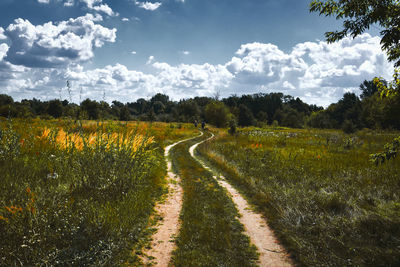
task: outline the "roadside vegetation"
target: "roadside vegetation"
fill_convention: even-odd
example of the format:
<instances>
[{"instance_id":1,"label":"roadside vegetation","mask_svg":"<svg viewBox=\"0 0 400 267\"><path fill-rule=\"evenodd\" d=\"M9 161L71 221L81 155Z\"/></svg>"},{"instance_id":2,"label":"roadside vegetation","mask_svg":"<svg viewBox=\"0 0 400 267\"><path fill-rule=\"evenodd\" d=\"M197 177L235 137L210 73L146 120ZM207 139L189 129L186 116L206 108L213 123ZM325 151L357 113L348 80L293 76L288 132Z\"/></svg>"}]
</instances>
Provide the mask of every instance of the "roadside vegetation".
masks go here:
<instances>
[{"instance_id":1,"label":"roadside vegetation","mask_svg":"<svg viewBox=\"0 0 400 267\"><path fill-rule=\"evenodd\" d=\"M233 202L229 197L224 189L220 187L210 172L206 170L195 160L190 155L188 150L190 146L206 138L205 136L178 145L171 150L171 155L173 166L178 173L182 181L182 185L184 192L183 205L181 215L182 225L177 239L177 248L173 255L173 262L174 266L255 266L257 258L256 248L250 244L249 238L243 234L244 229L237 218L238 214Z\"/></svg>"},{"instance_id":2,"label":"roadside vegetation","mask_svg":"<svg viewBox=\"0 0 400 267\"><path fill-rule=\"evenodd\" d=\"M34 119L32 120L0 120L0 259L1 265L8 266L62 265L67 266L108 265L138 264L140 260L137 255L148 238L151 213L155 202L165 191L165 161L163 155L164 144L197 134L189 125L163 124L103 122L86 121L82 123L65 120L57 120L46 121Z\"/></svg>"},{"instance_id":3,"label":"roadside vegetation","mask_svg":"<svg viewBox=\"0 0 400 267\"><path fill-rule=\"evenodd\" d=\"M233 135L221 131L216 140L202 144L198 150L202 157L218 170L248 198L266 217L268 222L283 243L301 266L398 266L400 262L400 179L400 158L394 158L382 165L377 165L370 161L370 154L380 150L385 144L393 139L399 133L379 132L365 130L349 135L337 131L319 130L298 130L283 128L243 128Z\"/></svg>"}]
</instances>

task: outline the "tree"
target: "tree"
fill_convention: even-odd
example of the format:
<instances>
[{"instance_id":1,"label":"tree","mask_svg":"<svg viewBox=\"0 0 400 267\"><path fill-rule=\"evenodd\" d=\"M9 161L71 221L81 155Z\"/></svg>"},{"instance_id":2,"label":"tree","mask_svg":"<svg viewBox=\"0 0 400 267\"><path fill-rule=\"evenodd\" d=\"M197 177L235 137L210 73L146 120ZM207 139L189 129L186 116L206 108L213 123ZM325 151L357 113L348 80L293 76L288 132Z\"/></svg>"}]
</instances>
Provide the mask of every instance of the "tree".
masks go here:
<instances>
[{"instance_id":1,"label":"tree","mask_svg":"<svg viewBox=\"0 0 400 267\"><path fill-rule=\"evenodd\" d=\"M311 127L318 128L333 128L333 124L331 121L331 117L330 117L328 112L324 110L320 110L320 111L313 112L308 119L307 125Z\"/></svg>"},{"instance_id":2,"label":"tree","mask_svg":"<svg viewBox=\"0 0 400 267\"><path fill-rule=\"evenodd\" d=\"M389 61L395 61L395 67L400 67L400 5L398 0L327 0L323 1L319 0L313 0L310 4L310 12L319 12L320 15L330 16L334 16L338 19L343 20L343 29L339 31L327 32L325 34L327 41L331 43L342 39L348 35L350 35L354 38L367 30L371 25L376 24L384 29L379 33L382 35L381 45L383 50L387 52Z\"/></svg>"},{"instance_id":3,"label":"tree","mask_svg":"<svg viewBox=\"0 0 400 267\"><path fill-rule=\"evenodd\" d=\"M257 114L257 117L258 121L262 122L266 122L268 119L268 115L267 113L263 111L259 111Z\"/></svg>"},{"instance_id":4,"label":"tree","mask_svg":"<svg viewBox=\"0 0 400 267\"><path fill-rule=\"evenodd\" d=\"M87 112L89 119L96 120L100 117L99 116L100 106L98 102L90 100L91 99L85 99L81 104L81 109Z\"/></svg>"},{"instance_id":5,"label":"tree","mask_svg":"<svg viewBox=\"0 0 400 267\"><path fill-rule=\"evenodd\" d=\"M400 113L400 71L395 69L394 80L387 86L383 83L381 78L375 78L375 82L378 88L381 93L381 97L386 98L393 100L395 104L389 107L394 109L398 113ZM378 164L382 164L386 161L396 157L400 150L400 136L395 138L392 142L385 145L383 152L371 155L371 160L378 165ZM396 116L396 112L391 111L388 113L392 115L394 114L396 118L397 123L399 124L398 116Z\"/></svg>"},{"instance_id":6,"label":"tree","mask_svg":"<svg viewBox=\"0 0 400 267\"><path fill-rule=\"evenodd\" d=\"M153 96L150 100L151 103L154 103L158 101L162 103L165 107L168 104L169 100L169 96L164 94L158 93L157 94Z\"/></svg>"},{"instance_id":7,"label":"tree","mask_svg":"<svg viewBox=\"0 0 400 267\"><path fill-rule=\"evenodd\" d=\"M282 102L283 94L281 93L270 93L270 94L265 96L266 100L266 112L268 116L269 123L272 123L274 119L275 113L282 108L282 106L283 100Z\"/></svg>"},{"instance_id":8,"label":"tree","mask_svg":"<svg viewBox=\"0 0 400 267\"><path fill-rule=\"evenodd\" d=\"M99 117L100 117L104 119L115 119L115 116L111 115L113 114L113 110L112 109L108 103L104 101L100 101L99 106Z\"/></svg>"},{"instance_id":9,"label":"tree","mask_svg":"<svg viewBox=\"0 0 400 267\"><path fill-rule=\"evenodd\" d=\"M58 118L62 116L63 112L63 105L61 101L59 100L51 100L49 103L47 111L49 115L53 116L54 118Z\"/></svg>"},{"instance_id":10,"label":"tree","mask_svg":"<svg viewBox=\"0 0 400 267\"><path fill-rule=\"evenodd\" d=\"M114 116L118 118L120 117L121 110L124 106L124 104L122 102L114 100L115 101L112 101L111 109Z\"/></svg>"},{"instance_id":11,"label":"tree","mask_svg":"<svg viewBox=\"0 0 400 267\"><path fill-rule=\"evenodd\" d=\"M205 115L207 122L208 122L214 125L219 128L224 127L225 127L228 121L230 116L231 116L228 108L221 102L215 101L213 102L208 104L205 109Z\"/></svg>"},{"instance_id":12,"label":"tree","mask_svg":"<svg viewBox=\"0 0 400 267\"><path fill-rule=\"evenodd\" d=\"M112 108L115 107L120 108L124 107L124 104L122 102L115 100L113 101L112 102Z\"/></svg>"},{"instance_id":13,"label":"tree","mask_svg":"<svg viewBox=\"0 0 400 267\"><path fill-rule=\"evenodd\" d=\"M8 117L9 116L15 116L16 112L14 105L14 101L12 97L5 94L0 94L0 116Z\"/></svg>"},{"instance_id":14,"label":"tree","mask_svg":"<svg viewBox=\"0 0 400 267\"><path fill-rule=\"evenodd\" d=\"M345 120L342 125L342 128L343 132L347 134L351 134L355 132L356 130L356 129L352 121L348 120Z\"/></svg>"},{"instance_id":15,"label":"tree","mask_svg":"<svg viewBox=\"0 0 400 267\"><path fill-rule=\"evenodd\" d=\"M147 101L145 99L141 98L137 100L133 105L133 106L137 111L139 114L143 114L144 113L148 110L148 106L149 106Z\"/></svg>"},{"instance_id":16,"label":"tree","mask_svg":"<svg viewBox=\"0 0 400 267\"><path fill-rule=\"evenodd\" d=\"M33 110L33 111L35 114L36 115L42 115L46 113L47 112L47 108L46 103L39 100L35 98L34 97L31 101L30 99L30 105Z\"/></svg>"},{"instance_id":17,"label":"tree","mask_svg":"<svg viewBox=\"0 0 400 267\"><path fill-rule=\"evenodd\" d=\"M337 103L337 107L336 112L338 119L340 117L339 122L341 125L347 120L351 122L359 128L360 128L361 125L356 125L360 123L361 119L360 119L362 111L361 104L361 103L358 97L353 93L348 92L344 94L342 99Z\"/></svg>"},{"instance_id":18,"label":"tree","mask_svg":"<svg viewBox=\"0 0 400 267\"><path fill-rule=\"evenodd\" d=\"M156 114L160 114L165 112L165 104L164 106L163 102L159 101L154 101L156 102L153 102L152 106L154 110L154 111Z\"/></svg>"},{"instance_id":19,"label":"tree","mask_svg":"<svg viewBox=\"0 0 400 267\"><path fill-rule=\"evenodd\" d=\"M127 106L123 106L120 110L119 119L121 121L129 121L131 118L130 112L128 107Z\"/></svg>"},{"instance_id":20,"label":"tree","mask_svg":"<svg viewBox=\"0 0 400 267\"><path fill-rule=\"evenodd\" d=\"M193 99L188 99L190 100L181 100L178 104L177 109L178 107L178 118L180 121L191 122L192 122L200 116L200 109L197 104Z\"/></svg>"},{"instance_id":21,"label":"tree","mask_svg":"<svg viewBox=\"0 0 400 267\"><path fill-rule=\"evenodd\" d=\"M387 82L382 78L375 78L374 81L381 95L381 97L389 97L389 98L398 96L400 93L400 69L396 69L394 75L393 74L394 80L389 83L387 86Z\"/></svg>"},{"instance_id":22,"label":"tree","mask_svg":"<svg viewBox=\"0 0 400 267\"><path fill-rule=\"evenodd\" d=\"M378 93L378 88L372 79L372 81L368 81L366 80L361 84L360 85L360 89L362 92L360 96L361 100L362 99L373 96L377 91ZM386 85L386 80L385 83Z\"/></svg>"},{"instance_id":23,"label":"tree","mask_svg":"<svg viewBox=\"0 0 400 267\"><path fill-rule=\"evenodd\" d=\"M284 116L282 120L281 125L294 128L302 128L304 123L303 120L304 120L301 114L296 109L289 107L288 107L283 110L284 112Z\"/></svg>"},{"instance_id":24,"label":"tree","mask_svg":"<svg viewBox=\"0 0 400 267\"><path fill-rule=\"evenodd\" d=\"M154 111L154 110L153 106L152 109L151 107L147 115L147 120L151 122L155 121L156 119L156 115Z\"/></svg>"},{"instance_id":25,"label":"tree","mask_svg":"<svg viewBox=\"0 0 400 267\"><path fill-rule=\"evenodd\" d=\"M10 105L14 103L14 101L12 97L5 94L0 94L0 106L6 105Z\"/></svg>"},{"instance_id":26,"label":"tree","mask_svg":"<svg viewBox=\"0 0 400 267\"><path fill-rule=\"evenodd\" d=\"M252 112L246 105L242 104L239 107L239 111L238 122L239 126L249 126L254 124L254 117Z\"/></svg>"}]
</instances>

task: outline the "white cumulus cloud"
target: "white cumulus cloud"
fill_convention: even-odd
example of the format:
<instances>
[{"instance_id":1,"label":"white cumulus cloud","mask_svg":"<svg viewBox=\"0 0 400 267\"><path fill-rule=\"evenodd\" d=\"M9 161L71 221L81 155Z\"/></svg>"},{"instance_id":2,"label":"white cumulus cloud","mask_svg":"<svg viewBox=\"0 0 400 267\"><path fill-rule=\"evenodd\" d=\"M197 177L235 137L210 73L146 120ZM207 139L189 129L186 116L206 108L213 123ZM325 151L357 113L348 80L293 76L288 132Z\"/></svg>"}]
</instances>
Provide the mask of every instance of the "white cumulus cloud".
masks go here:
<instances>
[{"instance_id":1,"label":"white cumulus cloud","mask_svg":"<svg viewBox=\"0 0 400 267\"><path fill-rule=\"evenodd\" d=\"M149 57L146 63L148 65L152 63L153 62L154 62L155 57L153 56L149 56Z\"/></svg>"},{"instance_id":2,"label":"white cumulus cloud","mask_svg":"<svg viewBox=\"0 0 400 267\"><path fill-rule=\"evenodd\" d=\"M88 8L93 10L103 12L108 15L111 16L118 16L118 13L114 12L107 4L103 4L102 1L103 0L78 0L86 4Z\"/></svg>"},{"instance_id":3,"label":"white cumulus cloud","mask_svg":"<svg viewBox=\"0 0 400 267\"><path fill-rule=\"evenodd\" d=\"M110 16L118 16L118 13L113 11L107 4L103 4L102 1L103 0L76 0L86 4L87 8L91 10L94 10L98 12L102 12ZM65 6L69 7L74 6L74 0L63 0L64 6ZM40 3L45 4L49 4L50 2L50 0L36 0ZM59 1L61 0L57 0Z\"/></svg>"},{"instance_id":4,"label":"white cumulus cloud","mask_svg":"<svg viewBox=\"0 0 400 267\"><path fill-rule=\"evenodd\" d=\"M72 0L67 0L64 2L64 6L70 7L74 5L74 1Z\"/></svg>"},{"instance_id":5,"label":"white cumulus cloud","mask_svg":"<svg viewBox=\"0 0 400 267\"><path fill-rule=\"evenodd\" d=\"M103 90L107 100L133 101L140 97L148 97L160 92L167 94L176 100L183 98L198 96L213 96L218 90L222 95L281 92L300 98L307 102L325 106L340 99L345 91L357 92L357 88L365 79L369 80L378 75L390 80L394 64L388 63L386 55L380 48L380 38L364 34L354 39L346 38L332 45L322 41L299 43L289 51L283 51L277 45L261 43L250 43L241 45L228 62L221 64L187 64L171 65L165 62L158 62L153 56L149 56L146 68L153 68L152 74L130 69L120 63L90 70L86 69L79 63L93 57L93 48L115 40L115 32L106 28L96 28L95 18L83 18L72 20L60 24L35 26L24 20L17 21L4 32L12 42L0 45L0 85L6 94L11 92L12 96L23 98L41 97L43 99L58 97L57 89L65 86L66 79L72 81L74 86L74 101L79 101L78 97L80 88L84 91L83 97L101 100ZM46 66L55 67L60 60L65 68L43 68L39 69L34 67L44 62ZM73 46L80 43L91 44L88 49L81 45ZM24 64L29 61L36 64Z\"/></svg>"},{"instance_id":6,"label":"white cumulus cloud","mask_svg":"<svg viewBox=\"0 0 400 267\"><path fill-rule=\"evenodd\" d=\"M7 52L9 48L7 44L3 43L1 44L0 45L0 62L1 62L7 53Z\"/></svg>"},{"instance_id":7,"label":"white cumulus cloud","mask_svg":"<svg viewBox=\"0 0 400 267\"><path fill-rule=\"evenodd\" d=\"M0 40L3 40L8 38L4 35L4 30L1 26L0 28Z\"/></svg>"},{"instance_id":8,"label":"white cumulus cloud","mask_svg":"<svg viewBox=\"0 0 400 267\"><path fill-rule=\"evenodd\" d=\"M292 52L286 53L273 44L251 43L242 45L235 55L225 66L235 77L232 82L232 90L238 93L243 93L250 90L254 92L261 91L281 91L321 105L326 105L339 98L347 91L356 91L362 80L369 80L376 76L382 76L389 79L394 66L388 62L386 55L380 48L380 38L371 36L365 33L354 39L346 38L336 43L330 44L324 41L300 43L293 47Z\"/></svg>"},{"instance_id":9,"label":"white cumulus cloud","mask_svg":"<svg viewBox=\"0 0 400 267\"><path fill-rule=\"evenodd\" d=\"M178 98L200 95L204 96L206 95L210 95L221 87L227 88L229 85L233 77L231 73L222 65L213 65L206 63L201 65L195 64L181 64L177 66L170 66L169 64L161 62L155 62L151 65L160 72L156 75L157 86L165 91L170 92L171 96Z\"/></svg>"},{"instance_id":10,"label":"white cumulus cloud","mask_svg":"<svg viewBox=\"0 0 400 267\"><path fill-rule=\"evenodd\" d=\"M159 8L162 4L161 2L157 2L151 3L153 2L147 2L147 1L145 2L135 1L135 3L137 6L146 10L153 11Z\"/></svg>"},{"instance_id":11,"label":"white cumulus cloud","mask_svg":"<svg viewBox=\"0 0 400 267\"><path fill-rule=\"evenodd\" d=\"M102 5L94 6L92 9L99 12L102 12L110 16L118 16L118 13L116 13L106 4L100 4Z\"/></svg>"},{"instance_id":12,"label":"white cumulus cloud","mask_svg":"<svg viewBox=\"0 0 400 267\"><path fill-rule=\"evenodd\" d=\"M95 23L101 20L101 16L88 14L87 15L66 21L59 22L54 24L50 22L44 24L35 26L30 21L22 19L16 19L13 24L9 25L4 34L12 41L7 56L7 60L12 64L30 67L55 67L68 65L72 62L80 62L89 60L94 56L93 52L94 48L103 46L104 42L115 42L116 36L116 29L110 29Z\"/></svg>"}]
</instances>

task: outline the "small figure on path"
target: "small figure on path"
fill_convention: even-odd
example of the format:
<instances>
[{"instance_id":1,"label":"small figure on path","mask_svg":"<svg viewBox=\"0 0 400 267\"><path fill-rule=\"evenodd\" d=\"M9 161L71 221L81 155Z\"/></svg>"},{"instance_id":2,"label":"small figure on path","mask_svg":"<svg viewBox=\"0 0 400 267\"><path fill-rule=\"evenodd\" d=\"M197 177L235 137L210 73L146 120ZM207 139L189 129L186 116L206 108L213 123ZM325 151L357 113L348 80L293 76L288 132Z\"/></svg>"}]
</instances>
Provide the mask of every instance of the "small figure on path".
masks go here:
<instances>
[{"instance_id":1,"label":"small figure on path","mask_svg":"<svg viewBox=\"0 0 400 267\"><path fill-rule=\"evenodd\" d=\"M205 123L206 122L202 121L201 126L204 131L205 128Z\"/></svg>"},{"instance_id":2,"label":"small figure on path","mask_svg":"<svg viewBox=\"0 0 400 267\"><path fill-rule=\"evenodd\" d=\"M196 119L194 122L194 125L197 129L198 123L198 121Z\"/></svg>"}]
</instances>

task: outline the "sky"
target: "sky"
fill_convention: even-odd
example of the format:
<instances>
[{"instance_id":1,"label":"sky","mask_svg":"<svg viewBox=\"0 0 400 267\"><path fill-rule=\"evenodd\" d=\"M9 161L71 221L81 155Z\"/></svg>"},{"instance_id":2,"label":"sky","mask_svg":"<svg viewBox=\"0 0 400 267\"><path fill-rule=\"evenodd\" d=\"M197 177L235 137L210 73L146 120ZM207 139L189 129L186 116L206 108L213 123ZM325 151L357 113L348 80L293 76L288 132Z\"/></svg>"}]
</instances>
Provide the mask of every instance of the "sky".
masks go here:
<instances>
[{"instance_id":1,"label":"sky","mask_svg":"<svg viewBox=\"0 0 400 267\"><path fill-rule=\"evenodd\" d=\"M330 45L325 41L324 32L341 29L341 22L309 12L309 0L85 0L0 0L0 94L7 94L18 100L34 98L44 100L59 98L78 103L87 98L98 100L132 102L140 98L149 98L158 93L168 94L172 100L177 100L198 96L226 96L259 93L280 92L297 97L310 104L326 106L340 99L346 91L359 94L359 84L378 75L389 80L393 72L393 64L387 61L387 55L381 50L379 30L375 25L367 32L353 39L349 37Z\"/></svg>"}]
</instances>

